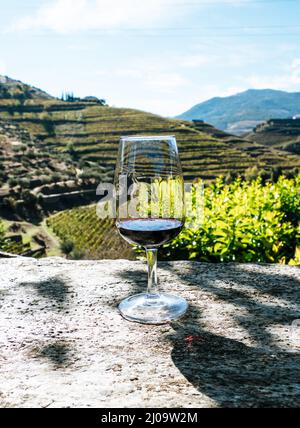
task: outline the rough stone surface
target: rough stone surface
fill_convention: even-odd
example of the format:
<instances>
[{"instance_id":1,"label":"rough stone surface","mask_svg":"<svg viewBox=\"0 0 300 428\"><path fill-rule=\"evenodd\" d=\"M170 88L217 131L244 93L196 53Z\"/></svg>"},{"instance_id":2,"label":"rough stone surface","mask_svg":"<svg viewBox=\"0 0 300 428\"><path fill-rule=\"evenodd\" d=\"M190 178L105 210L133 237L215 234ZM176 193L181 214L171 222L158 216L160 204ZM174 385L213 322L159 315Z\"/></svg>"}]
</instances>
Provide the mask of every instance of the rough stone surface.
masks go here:
<instances>
[{"instance_id":1,"label":"rough stone surface","mask_svg":"<svg viewBox=\"0 0 300 428\"><path fill-rule=\"evenodd\" d=\"M210 264L185 262L161 263L159 269L160 283L163 290L184 296L190 303L189 313L182 320L162 326L148 326L127 322L118 314L117 303L126 296L145 289L146 269L144 263L123 261L73 262L60 259L31 260L23 259L0 260L0 403L2 407L259 407L300 406L300 323L293 322L300 319L300 268L275 265Z\"/></svg>"}]
</instances>

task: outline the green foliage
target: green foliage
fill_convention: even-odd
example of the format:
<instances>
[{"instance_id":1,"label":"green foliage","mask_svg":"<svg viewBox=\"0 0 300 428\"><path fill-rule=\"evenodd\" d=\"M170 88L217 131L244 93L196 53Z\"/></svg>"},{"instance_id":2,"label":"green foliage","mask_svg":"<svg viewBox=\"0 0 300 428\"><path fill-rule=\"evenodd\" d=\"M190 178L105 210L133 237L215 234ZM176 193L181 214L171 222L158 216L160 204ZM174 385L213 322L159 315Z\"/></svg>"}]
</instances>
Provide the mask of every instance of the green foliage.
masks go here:
<instances>
[{"instance_id":1,"label":"green foliage","mask_svg":"<svg viewBox=\"0 0 300 428\"><path fill-rule=\"evenodd\" d=\"M74 102L72 103L79 102L85 102L94 103L98 104L102 106L107 106L106 101L107 100L96 98L98 97L90 96L83 98L74 96L74 93L71 92L71 93L66 92L66 93L63 92L61 96L61 101L70 102Z\"/></svg>"},{"instance_id":2,"label":"green foliage","mask_svg":"<svg viewBox=\"0 0 300 428\"><path fill-rule=\"evenodd\" d=\"M186 227L180 235L171 243L165 246L161 252L161 257L166 260L183 259L198 260L210 262L254 262L289 263L294 259L296 248L299 244L300 234L299 226L300 216L300 177L293 179L279 178L277 183L268 183L263 185L260 178L250 183L238 180L227 186L221 179L205 189L203 222L195 228Z\"/></svg>"},{"instance_id":3,"label":"green foliage","mask_svg":"<svg viewBox=\"0 0 300 428\"><path fill-rule=\"evenodd\" d=\"M75 98L73 93L71 93L65 92L67 93L63 93L61 99L63 101L70 102L74 102L78 99L76 98Z\"/></svg>"},{"instance_id":4,"label":"green foliage","mask_svg":"<svg viewBox=\"0 0 300 428\"><path fill-rule=\"evenodd\" d=\"M62 174L61 174L57 172L56 172L51 175L51 179L53 183L57 183L60 182Z\"/></svg>"}]
</instances>

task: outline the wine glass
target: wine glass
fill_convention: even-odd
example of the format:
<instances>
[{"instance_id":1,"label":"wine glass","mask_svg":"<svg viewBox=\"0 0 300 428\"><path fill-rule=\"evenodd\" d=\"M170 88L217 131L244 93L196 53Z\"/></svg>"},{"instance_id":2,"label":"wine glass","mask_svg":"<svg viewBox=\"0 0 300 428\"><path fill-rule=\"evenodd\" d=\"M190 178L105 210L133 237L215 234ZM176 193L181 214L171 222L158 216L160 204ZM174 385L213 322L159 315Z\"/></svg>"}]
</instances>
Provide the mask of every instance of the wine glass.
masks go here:
<instances>
[{"instance_id":1,"label":"wine glass","mask_svg":"<svg viewBox=\"0 0 300 428\"><path fill-rule=\"evenodd\" d=\"M175 136L149 136L145 137L121 137L118 158L115 175L116 203L116 225L122 237L131 244L144 247L147 256L148 270L148 287L147 292L129 297L120 303L119 309L123 317L128 320L148 324L161 324L179 318L184 315L188 307L186 300L180 297L167 294L162 294L158 291L157 278L157 253L159 247L176 237L181 231L184 225L185 216L184 195L184 184Z\"/></svg>"}]
</instances>

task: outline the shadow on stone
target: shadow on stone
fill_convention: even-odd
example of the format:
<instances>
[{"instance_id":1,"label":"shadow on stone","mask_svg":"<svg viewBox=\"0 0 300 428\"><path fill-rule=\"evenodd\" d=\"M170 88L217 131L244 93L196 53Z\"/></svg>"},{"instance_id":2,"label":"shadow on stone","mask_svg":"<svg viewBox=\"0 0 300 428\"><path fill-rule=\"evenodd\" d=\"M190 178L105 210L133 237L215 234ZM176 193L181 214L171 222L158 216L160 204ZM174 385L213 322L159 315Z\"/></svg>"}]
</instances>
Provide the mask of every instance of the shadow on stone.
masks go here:
<instances>
[{"instance_id":1,"label":"shadow on stone","mask_svg":"<svg viewBox=\"0 0 300 428\"><path fill-rule=\"evenodd\" d=\"M253 268L234 264L226 265L213 265L197 263L183 272L176 270L172 264L163 264L163 268L173 273L178 280L202 292L212 295L214 301L236 307L236 314L233 308L231 317L237 324L248 332L252 346L226 336L226 329L221 337L202 327L201 318L201 302L199 308L191 307L187 315L182 321L171 324L176 332L170 339L173 345L172 356L173 362L190 383L201 392L213 399L221 407L296 407L300 405L300 352L289 352L278 345L269 328L274 325L290 327L293 320L300 318L299 303L299 281L291 274L276 274L271 267L262 266Z\"/></svg>"},{"instance_id":2,"label":"shadow on stone","mask_svg":"<svg viewBox=\"0 0 300 428\"><path fill-rule=\"evenodd\" d=\"M37 290L38 294L43 297L48 299L49 301L54 302L61 305L65 304L67 300L69 292L69 288L65 282L59 277L55 276L46 280L37 282L33 282L23 283L19 286L29 287L28 286L32 287Z\"/></svg>"},{"instance_id":3,"label":"shadow on stone","mask_svg":"<svg viewBox=\"0 0 300 428\"><path fill-rule=\"evenodd\" d=\"M300 289L300 282L298 279L291 275L286 274L271 272L268 268L272 267L272 265L266 265L262 264L256 266L261 268L261 271L253 270L252 272L249 268L245 269L246 265L235 263L230 264L231 277L237 276L239 284L252 287L259 291L272 297L279 297L290 301L291 303L300 305L300 293L295 293L295 290ZM300 269L300 266L294 266L293 269ZM264 268L269 270L264 272Z\"/></svg>"},{"instance_id":4,"label":"shadow on stone","mask_svg":"<svg viewBox=\"0 0 300 428\"><path fill-rule=\"evenodd\" d=\"M300 377L300 354L288 352L277 349L269 349L265 347L252 347L236 340L213 334L201 328L201 321L195 319L200 316L196 308L190 308L189 314L181 322L171 323L176 333L170 337L173 347L171 356L175 365L190 383L202 393L208 396L216 402L218 406L225 407L298 407L300 403L299 383Z\"/></svg>"},{"instance_id":5,"label":"shadow on stone","mask_svg":"<svg viewBox=\"0 0 300 428\"><path fill-rule=\"evenodd\" d=\"M246 310L246 315L233 314L234 320L242 327L247 330L253 341L257 342L262 346L275 346L271 333L267 330L268 326L276 324L290 326L294 320L300 319L300 283L297 279L287 275L278 275L268 272L246 271L242 270L242 266L237 264L224 265L204 264L191 265L191 269L186 272L178 273L170 263L161 263L163 269L171 272L179 281L212 295L220 302L228 303L240 309ZM282 300L276 302L275 298ZM253 291L248 291L254 288L254 294ZM259 301L262 297L264 301ZM272 301L271 306L268 301Z\"/></svg>"},{"instance_id":6,"label":"shadow on stone","mask_svg":"<svg viewBox=\"0 0 300 428\"><path fill-rule=\"evenodd\" d=\"M164 273L170 281L170 273L175 279L174 284L182 283L191 288L193 294L200 292L211 296L221 309L223 304L230 311L229 315L238 329L244 330L247 337L247 344L238 339L230 338L225 325L223 334L216 334L203 324L200 301L198 307L191 306L186 316L180 321L171 324L175 332L169 336L172 346L171 356L175 365L185 377L197 390L211 398L220 407L294 407L300 406L300 353L296 351L287 351L281 342L280 347L272 332L273 325L290 327L293 320L300 318L299 303L299 281L292 273L276 274L276 269L272 266L257 265L252 269L248 266L243 271L243 266L232 264L217 265L197 263L191 264L189 268L182 269L171 263L159 263L160 275L163 289ZM144 291L146 286L146 269L134 271L124 271L119 275L125 281L131 284L130 294Z\"/></svg>"},{"instance_id":7,"label":"shadow on stone","mask_svg":"<svg viewBox=\"0 0 300 428\"><path fill-rule=\"evenodd\" d=\"M72 364L71 348L67 343L63 342L55 342L44 347L40 349L40 347L36 352L36 357L42 357L47 359L54 365L56 369L65 368Z\"/></svg>"}]
</instances>

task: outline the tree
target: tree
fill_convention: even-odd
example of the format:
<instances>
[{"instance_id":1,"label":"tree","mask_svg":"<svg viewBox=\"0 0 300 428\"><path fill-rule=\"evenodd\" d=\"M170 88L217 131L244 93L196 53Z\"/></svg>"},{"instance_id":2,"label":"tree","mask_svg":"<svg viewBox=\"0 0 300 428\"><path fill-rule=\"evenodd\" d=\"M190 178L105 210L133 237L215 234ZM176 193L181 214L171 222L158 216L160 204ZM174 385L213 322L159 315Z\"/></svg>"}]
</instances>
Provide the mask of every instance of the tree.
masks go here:
<instances>
[{"instance_id":1,"label":"tree","mask_svg":"<svg viewBox=\"0 0 300 428\"><path fill-rule=\"evenodd\" d=\"M33 193L26 189L27 190L23 190L21 195L24 201L25 205L31 208L35 209L36 207L37 202L37 198Z\"/></svg>"},{"instance_id":2,"label":"tree","mask_svg":"<svg viewBox=\"0 0 300 428\"><path fill-rule=\"evenodd\" d=\"M273 167L272 170L271 175L271 179L273 183L277 183L277 182L279 178L282 174L282 168L277 166L275 167Z\"/></svg>"},{"instance_id":3,"label":"tree","mask_svg":"<svg viewBox=\"0 0 300 428\"><path fill-rule=\"evenodd\" d=\"M71 142L69 143L68 143L67 147L67 151L71 157L73 161L79 160L78 159L78 154L73 143Z\"/></svg>"},{"instance_id":4,"label":"tree","mask_svg":"<svg viewBox=\"0 0 300 428\"><path fill-rule=\"evenodd\" d=\"M43 125L45 130L48 135L48 136L52 137L56 135L55 132L55 127L53 121L49 119L44 119L43 121Z\"/></svg>"}]
</instances>

